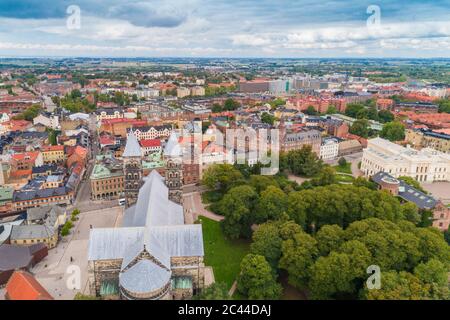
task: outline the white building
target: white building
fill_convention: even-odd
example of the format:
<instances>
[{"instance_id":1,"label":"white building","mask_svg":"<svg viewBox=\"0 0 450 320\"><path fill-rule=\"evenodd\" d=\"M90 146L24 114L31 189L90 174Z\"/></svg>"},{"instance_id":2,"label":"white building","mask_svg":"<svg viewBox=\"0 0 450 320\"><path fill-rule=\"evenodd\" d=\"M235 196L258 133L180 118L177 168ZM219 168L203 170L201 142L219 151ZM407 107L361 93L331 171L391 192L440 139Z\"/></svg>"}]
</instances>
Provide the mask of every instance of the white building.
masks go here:
<instances>
[{"instance_id":1,"label":"white building","mask_svg":"<svg viewBox=\"0 0 450 320\"><path fill-rule=\"evenodd\" d=\"M420 182L425 182L430 183L436 181L450 181L450 154L446 154L429 148L425 148L421 150L416 150L409 147L403 147L386 140L379 138L368 140L368 146L363 152L363 156L361 165L361 169L366 176L372 176L380 171L388 173L396 178L400 176L408 176L413 178Z\"/></svg>"},{"instance_id":2,"label":"white building","mask_svg":"<svg viewBox=\"0 0 450 320\"><path fill-rule=\"evenodd\" d=\"M45 114L39 114L38 116L33 119L33 125L41 124L42 125L48 128L55 129L59 129L60 125L59 124L59 117L55 115Z\"/></svg>"},{"instance_id":3,"label":"white building","mask_svg":"<svg viewBox=\"0 0 450 320\"><path fill-rule=\"evenodd\" d=\"M334 159L338 156L339 148L339 143L337 139L333 138L328 138L330 139L323 139L320 149L320 159L325 160L330 160Z\"/></svg>"},{"instance_id":4,"label":"white building","mask_svg":"<svg viewBox=\"0 0 450 320\"><path fill-rule=\"evenodd\" d=\"M105 109L103 110L97 110L95 113L97 122L108 119L117 119L124 118L124 113L118 110L111 110Z\"/></svg>"}]
</instances>

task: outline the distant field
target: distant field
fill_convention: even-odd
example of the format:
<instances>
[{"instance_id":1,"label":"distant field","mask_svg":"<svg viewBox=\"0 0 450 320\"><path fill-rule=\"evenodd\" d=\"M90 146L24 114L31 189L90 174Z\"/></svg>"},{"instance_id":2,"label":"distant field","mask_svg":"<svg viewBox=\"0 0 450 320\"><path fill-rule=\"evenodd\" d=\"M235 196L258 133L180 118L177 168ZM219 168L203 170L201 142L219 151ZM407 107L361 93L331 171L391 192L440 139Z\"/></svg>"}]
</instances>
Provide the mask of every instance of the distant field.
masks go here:
<instances>
[{"instance_id":1,"label":"distant field","mask_svg":"<svg viewBox=\"0 0 450 320\"><path fill-rule=\"evenodd\" d=\"M240 263L242 259L249 251L250 241L240 240L234 241L226 239L223 234L219 223L203 216L200 217L203 228L203 233L205 253L205 266L212 266L216 282L225 282L230 289L240 270Z\"/></svg>"}]
</instances>

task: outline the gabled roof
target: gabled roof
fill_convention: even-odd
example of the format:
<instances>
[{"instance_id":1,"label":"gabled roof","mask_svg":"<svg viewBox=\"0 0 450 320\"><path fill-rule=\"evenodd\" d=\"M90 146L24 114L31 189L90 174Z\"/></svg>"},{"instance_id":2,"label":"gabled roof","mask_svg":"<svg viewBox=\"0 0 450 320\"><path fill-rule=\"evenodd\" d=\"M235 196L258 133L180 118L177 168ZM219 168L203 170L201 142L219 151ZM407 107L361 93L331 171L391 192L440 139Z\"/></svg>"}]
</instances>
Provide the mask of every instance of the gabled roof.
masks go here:
<instances>
[{"instance_id":1,"label":"gabled roof","mask_svg":"<svg viewBox=\"0 0 450 320\"><path fill-rule=\"evenodd\" d=\"M141 157L142 155L140 146L138 141L135 135L132 131L130 131L127 136L127 140L124 152L122 156L125 157Z\"/></svg>"},{"instance_id":2,"label":"gabled roof","mask_svg":"<svg viewBox=\"0 0 450 320\"><path fill-rule=\"evenodd\" d=\"M178 141L178 137L175 131L172 131L172 132L170 136L164 149L164 156L173 157L178 157L182 156L182 150L180 145Z\"/></svg>"},{"instance_id":3,"label":"gabled roof","mask_svg":"<svg viewBox=\"0 0 450 320\"><path fill-rule=\"evenodd\" d=\"M162 176L155 170L153 170L148 177L144 178L144 185L140 188L136 205L130 208L125 214L123 222L123 226L128 227L156 226L184 224L183 210L181 206L171 202L168 198L168 189L163 180Z\"/></svg>"},{"instance_id":4,"label":"gabled roof","mask_svg":"<svg viewBox=\"0 0 450 320\"><path fill-rule=\"evenodd\" d=\"M6 286L6 295L9 300L53 300L53 298L37 280L29 273L25 271L15 271L9 280Z\"/></svg>"}]
</instances>

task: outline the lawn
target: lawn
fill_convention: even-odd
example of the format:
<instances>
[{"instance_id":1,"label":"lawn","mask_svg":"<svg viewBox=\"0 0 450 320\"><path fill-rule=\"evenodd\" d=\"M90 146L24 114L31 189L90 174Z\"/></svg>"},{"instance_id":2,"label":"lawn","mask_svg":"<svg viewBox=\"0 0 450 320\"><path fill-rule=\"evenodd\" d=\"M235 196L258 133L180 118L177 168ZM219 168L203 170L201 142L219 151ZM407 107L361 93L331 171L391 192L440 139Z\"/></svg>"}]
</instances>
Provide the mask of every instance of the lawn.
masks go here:
<instances>
[{"instance_id":1,"label":"lawn","mask_svg":"<svg viewBox=\"0 0 450 320\"><path fill-rule=\"evenodd\" d=\"M336 177L337 182L352 183L354 181L354 177L352 176L340 174L337 174Z\"/></svg>"},{"instance_id":2,"label":"lawn","mask_svg":"<svg viewBox=\"0 0 450 320\"><path fill-rule=\"evenodd\" d=\"M333 166L337 173L345 173L352 174L351 167L351 163L349 162L347 162L345 166L341 166L339 165Z\"/></svg>"},{"instance_id":3,"label":"lawn","mask_svg":"<svg viewBox=\"0 0 450 320\"><path fill-rule=\"evenodd\" d=\"M205 254L205 265L213 267L215 282L225 282L230 289L237 276L240 270L240 263L242 259L249 251L250 241L240 240L229 240L224 237L219 223L203 216L200 217L203 228L203 234Z\"/></svg>"}]
</instances>

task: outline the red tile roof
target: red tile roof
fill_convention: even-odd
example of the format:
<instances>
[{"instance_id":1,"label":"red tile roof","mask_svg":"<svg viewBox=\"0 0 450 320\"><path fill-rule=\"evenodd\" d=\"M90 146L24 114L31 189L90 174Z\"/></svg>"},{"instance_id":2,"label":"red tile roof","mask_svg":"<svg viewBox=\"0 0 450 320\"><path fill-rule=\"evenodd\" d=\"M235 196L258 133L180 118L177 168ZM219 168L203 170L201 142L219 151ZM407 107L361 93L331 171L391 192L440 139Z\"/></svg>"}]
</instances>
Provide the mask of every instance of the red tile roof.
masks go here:
<instances>
[{"instance_id":1,"label":"red tile roof","mask_svg":"<svg viewBox=\"0 0 450 320\"><path fill-rule=\"evenodd\" d=\"M161 146L161 141L158 139L145 139L140 141L141 147L157 147Z\"/></svg>"},{"instance_id":2,"label":"red tile roof","mask_svg":"<svg viewBox=\"0 0 450 320\"><path fill-rule=\"evenodd\" d=\"M32 152L16 153L12 155L12 159L16 161L23 161L30 162L34 163L38 156L39 156L40 152L36 151Z\"/></svg>"},{"instance_id":3,"label":"red tile roof","mask_svg":"<svg viewBox=\"0 0 450 320\"><path fill-rule=\"evenodd\" d=\"M9 280L6 286L6 295L7 299L12 300L53 300L53 298L37 280L29 273L25 271L15 271Z\"/></svg>"},{"instance_id":4,"label":"red tile roof","mask_svg":"<svg viewBox=\"0 0 450 320\"><path fill-rule=\"evenodd\" d=\"M64 151L64 146L62 145L46 145L48 146L43 146L42 149L43 152L58 151Z\"/></svg>"}]
</instances>

